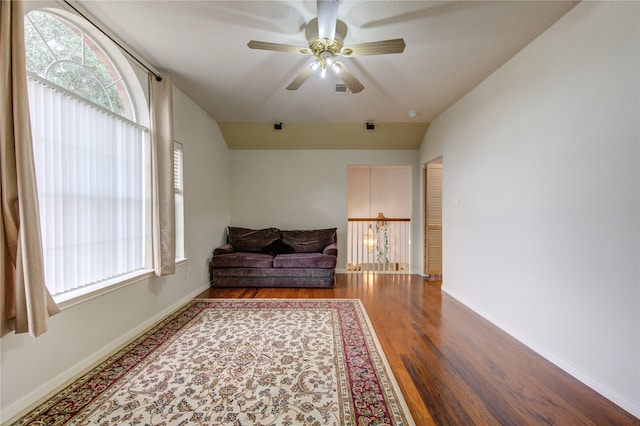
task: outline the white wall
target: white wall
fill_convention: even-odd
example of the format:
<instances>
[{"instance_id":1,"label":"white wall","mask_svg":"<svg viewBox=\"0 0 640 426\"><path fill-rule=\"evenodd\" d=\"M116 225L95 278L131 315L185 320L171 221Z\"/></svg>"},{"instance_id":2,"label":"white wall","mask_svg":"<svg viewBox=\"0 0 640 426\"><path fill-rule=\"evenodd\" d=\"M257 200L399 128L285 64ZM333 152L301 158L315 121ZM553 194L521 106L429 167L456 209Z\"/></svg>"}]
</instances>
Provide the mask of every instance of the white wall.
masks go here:
<instances>
[{"instance_id":1,"label":"white wall","mask_svg":"<svg viewBox=\"0 0 640 426\"><path fill-rule=\"evenodd\" d=\"M629 411L640 417L640 185L639 120L640 108L639 29L640 4L636 2L583 2L494 74L432 122L421 148L421 163L442 155L444 166L443 230L444 290Z\"/></svg>"},{"instance_id":2,"label":"white wall","mask_svg":"<svg viewBox=\"0 0 640 426\"><path fill-rule=\"evenodd\" d=\"M196 277L198 283L209 283L208 265L213 249L225 240L226 227L231 219L231 177L230 152L227 148L223 137L215 120L178 90L174 90L174 127L175 139L183 144L184 158L184 178L186 254L189 259L187 266Z\"/></svg>"},{"instance_id":3,"label":"white wall","mask_svg":"<svg viewBox=\"0 0 640 426\"><path fill-rule=\"evenodd\" d=\"M348 166L347 177L347 212L349 218L372 218L381 213L388 218L410 218L412 214L413 198L413 168L409 166L388 165L384 166L358 166Z\"/></svg>"},{"instance_id":4,"label":"white wall","mask_svg":"<svg viewBox=\"0 0 640 426\"><path fill-rule=\"evenodd\" d=\"M231 225L257 228L273 226L285 229L307 229L337 227L339 251L337 268L341 271L346 270L347 240L347 165L412 165L412 186L415 200L419 199L419 182L421 174L417 160L417 150L379 150L363 151L341 150L236 150L231 152L232 178ZM419 202L412 205L412 241L418 241L419 231ZM412 264L415 269L422 252L418 244L413 243Z\"/></svg>"},{"instance_id":5,"label":"white wall","mask_svg":"<svg viewBox=\"0 0 640 426\"><path fill-rule=\"evenodd\" d=\"M187 263L177 268L177 274L168 277L147 279L69 308L51 318L49 331L36 339L23 335L8 335L1 339L1 421L6 421L75 374L88 367L112 350L206 288L208 284L207 260L213 247L222 240L224 230L230 219L229 176L229 153L215 121L178 90L174 88L174 114L175 136L184 146L185 219L186 251L189 258Z\"/></svg>"}]
</instances>

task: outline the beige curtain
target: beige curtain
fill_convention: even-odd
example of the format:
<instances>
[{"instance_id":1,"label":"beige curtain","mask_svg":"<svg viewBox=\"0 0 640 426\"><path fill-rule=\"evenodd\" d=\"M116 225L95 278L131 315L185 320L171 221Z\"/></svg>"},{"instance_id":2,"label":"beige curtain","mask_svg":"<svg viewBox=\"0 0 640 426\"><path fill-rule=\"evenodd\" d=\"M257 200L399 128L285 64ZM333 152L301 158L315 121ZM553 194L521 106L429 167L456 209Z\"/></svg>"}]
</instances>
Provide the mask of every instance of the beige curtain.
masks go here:
<instances>
[{"instance_id":1,"label":"beige curtain","mask_svg":"<svg viewBox=\"0 0 640 426\"><path fill-rule=\"evenodd\" d=\"M153 213L153 249L155 274L158 276L171 274L175 273L175 205L174 182L173 114L172 103L172 82L168 76L163 76L162 81L157 81L155 76L149 74L150 99L152 167L153 178L152 195L154 208Z\"/></svg>"},{"instance_id":2,"label":"beige curtain","mask_svg":"<svg viewBox=\"0 0 640 426\"><path fill-rule=\"evenodd\" d=\"M12 331L38 336L47 330L49 316L60 311L47 290L44 279L44 266L40 233L37 191L31 137L26 80L22 0L2 0L0 14L0 175L1 179L0 190L1 207L0 212L0 233L2 238L0 249L0 332L2 336Z\"/></svg>"}]
</instances>

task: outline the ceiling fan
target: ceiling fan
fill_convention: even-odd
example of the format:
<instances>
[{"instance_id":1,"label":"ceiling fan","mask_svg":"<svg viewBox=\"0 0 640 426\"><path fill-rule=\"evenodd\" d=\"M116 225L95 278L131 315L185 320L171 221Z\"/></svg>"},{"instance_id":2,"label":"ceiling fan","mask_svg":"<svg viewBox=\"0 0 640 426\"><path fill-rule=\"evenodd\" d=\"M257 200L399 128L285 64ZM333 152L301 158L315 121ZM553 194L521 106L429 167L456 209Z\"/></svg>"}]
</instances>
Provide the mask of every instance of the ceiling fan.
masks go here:
<instances>
[{"instance_id":1,"label":"ceiling fan","mask_svg":"<svg viewBox=\"0 0 640 426\"><path fill-rule=\"evenodd\" d=\"M340 56L348 58L357 56L402 53L405 47L404 39L396 39L364 43L344 47L343 41L346 35L347 25L337 19L339 0L317 0L317 9L318 17L310 22L308 27L312 27L317 20L317 33L309 36L309 47L303 47L251 40L248 44L249 48L254 49L296 53L315 56L315 60L306 66L291 82L286 89L296 91L318 68L323 78L329 69L338 75L352 93L358 93L365 89L363 85L347 67L343 62L336 60Z\"/></svg>"}]
</instances>

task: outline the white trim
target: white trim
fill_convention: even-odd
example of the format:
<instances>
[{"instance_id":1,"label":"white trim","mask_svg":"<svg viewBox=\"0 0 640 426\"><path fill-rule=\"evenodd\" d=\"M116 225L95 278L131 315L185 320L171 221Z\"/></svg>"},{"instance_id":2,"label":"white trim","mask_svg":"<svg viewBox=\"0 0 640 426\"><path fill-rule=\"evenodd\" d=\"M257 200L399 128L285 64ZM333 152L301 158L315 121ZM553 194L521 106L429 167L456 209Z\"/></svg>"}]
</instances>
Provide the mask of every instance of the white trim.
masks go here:
<instances>
[{"instance_id":1,"label":"white trim","mask_svg":"<svg viewBox=\"0 0 640 426\"><path fill-rule=\"evenodd\" d=\"M2 419L10 418L10 420L1 424L11 424L53 395L61 390L72 382L120 349L124 347L171 313L175 311L180 307L209 287L206 283L200 287L139 325L74 366L59 374L50 380L22 397L2 410Z\"/></svg>"},{"instance_id":2,"label":"white trim","mask_svg":"<svg viewBox=\"0 0 640 426\"><path fill-rule=\"evenodd\" d=\"M541 356L578 380L633 415L640 418L640 404L620 394L602 383L590 375L533 342L526 337L515 331L503 323L497 320L487 313L468 303L456 293L449 291L444 285L441 290L446 293L461 303L529 348Z\"/></svg>"},{"instance_id":3,"label":"white trim","mask_svg":"<svg viewBox=\"0 0 640 426\"><path fill-rule=\"evenodd\" d=\"M111 292L138 282L149 278L155 276L154 270L150 269L145 269L127 274L92 285L87 286L57 295L53 296L54 300L60 309L64 310L77 305ZM176 259L176 267L186 263L188 258Z\"/></svg>"}]
</instances>

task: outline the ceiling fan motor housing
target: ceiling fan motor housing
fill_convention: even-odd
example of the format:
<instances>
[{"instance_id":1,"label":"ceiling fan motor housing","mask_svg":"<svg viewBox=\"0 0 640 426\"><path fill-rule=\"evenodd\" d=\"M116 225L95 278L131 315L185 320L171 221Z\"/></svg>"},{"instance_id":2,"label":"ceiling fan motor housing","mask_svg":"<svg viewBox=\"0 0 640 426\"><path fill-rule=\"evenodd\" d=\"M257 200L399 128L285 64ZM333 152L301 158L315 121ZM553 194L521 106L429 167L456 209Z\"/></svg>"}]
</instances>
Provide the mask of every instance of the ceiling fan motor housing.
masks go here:
<instances>
[{"instance_id":1,"label":"ceiling fan motor housing","mask_svg":"<svg viewBox=\"0 0 640 426\"><path fill-rule=\"evenodd\" d=\"M317 58L320 64L325 68L327 64L327 59L340 55L343 47L343 42L341 38L337 35L332 41L327 38L317 38L311 41L310 46L311 53Z\"/></svg>"}]
</instances>

